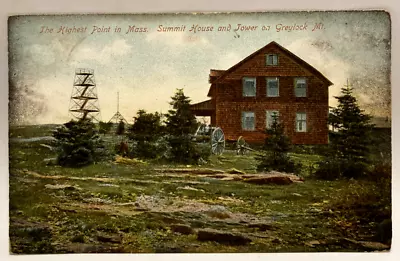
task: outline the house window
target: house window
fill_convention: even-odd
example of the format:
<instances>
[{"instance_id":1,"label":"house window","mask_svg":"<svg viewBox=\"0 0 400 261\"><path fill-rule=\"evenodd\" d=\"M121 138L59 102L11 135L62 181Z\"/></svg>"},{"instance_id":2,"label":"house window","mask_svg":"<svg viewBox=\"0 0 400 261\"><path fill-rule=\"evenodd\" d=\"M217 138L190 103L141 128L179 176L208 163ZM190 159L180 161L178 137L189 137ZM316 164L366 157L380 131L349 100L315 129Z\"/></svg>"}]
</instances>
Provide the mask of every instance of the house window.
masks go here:
<instances>
[{"instance_id":1,"label":"house window","mask_svg":"<svg viewBox=\"0 0 400 261\"><path fill-rule=\"evenodd\" d=\"M246 97L255 97L256 95L256 78L252 78L247 77L243 78L243 96Z\"/></svg>"},{"instance_id":2,"label":"house window","mask_svg":"<svg viewBox=\"0 0 400 261\"><path fill-rule=\"evenodd\" d=\"M305 78L296 78L295 81L295 96L298 97L306 97L307 95L307 83Z\"/></svg>"},{"instance_id":3,"label":"house window","mask_svg":"<svg viewBox=\"0 0 400 261\"><path fill-rule=\"evenodd\" d=\"M276 54L267 54L266 57L266 65L277 65L278 63L278 55Z\"/></svg>"},{"instance_id":4,"label":"house window","mask_svg":"<svg viewBox=\"0 0 400 261\"><path fill-rule=\"evenodd\" d=\"M307 126L307 119L306 113L296 113L296 131L299 132L306 132Z\"/></svg>"},{"instance_id":5,"label":"house window","mask_svg":"<svg viewBox=\"0 0 400 261\"><path fill-rule=\"evenodd\" d=\"M251 131L255 130L255 117L254 112L242 112L242 129L245 130Z\"/></svg>"},{"instance_id":6,"label":"house window","mask_svg":"<svg viewBox=\"0 0 400 261\"><path fill-rule=\"evenodd\" d=\"M266 77L267 85L267 97L278 97L279 95L279 81L278 77L268 77L267 79Z\"/></svg>"},{"instance_id":7,"label":"house window","mask_svg":"<svg viewBox=\"0 0 400 261\"><path fill-rule=\"evenodd\" d=\"M275 118L278 120L279 116L279 112L277 111L267 110L266 113L266 128L269 129L270 129L274 121L274 117Z\"/></svg>"}]
</instances>

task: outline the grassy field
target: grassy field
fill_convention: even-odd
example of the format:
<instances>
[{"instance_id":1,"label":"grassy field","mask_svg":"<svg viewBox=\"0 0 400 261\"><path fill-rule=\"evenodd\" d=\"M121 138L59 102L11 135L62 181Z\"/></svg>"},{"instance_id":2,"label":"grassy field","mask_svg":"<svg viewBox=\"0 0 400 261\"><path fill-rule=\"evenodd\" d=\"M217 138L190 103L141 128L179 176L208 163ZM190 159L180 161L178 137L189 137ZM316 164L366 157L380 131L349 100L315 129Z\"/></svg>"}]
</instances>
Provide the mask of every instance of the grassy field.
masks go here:
<instances>
[{"instance_id":1,"label":"grassy field","mask_svg":"<svg viewBox=\"0 0 400 261\"><path fill-rule=\"evenodd\" d=\"M101 162L82 168L65 168L45 163L45 159L56 157L55 152L44 146L48 141L10 142L10 252L15 253L74 253L97 252L152 253L179 252L300 252L337 251L364 251L369 249L355 242L373 239L377 220L370 220L356 226L348 221L341 212L332 207L356 186L368 189L370 181L321 181L312 179L308 176L314 163L320 159L319 155L291 154L293 158L305 166L301 174L306 181L287 185L256 185L233 179L222 179L216 175L201 175L190 172L178 173L168 169L174 168L198 170L199 166L176 166L134 161L119 163L112 160ZM223 156L213 156L208 163L200 168L219 170L226 172L233 168L248 173L255 173L254 154L239 156L228 150ZM50 135L54 126L10 128L10 138L27 138ZM210 231L228 234L228 239L210 240L200 236L201 231Z\"/></svg>"}]
</instances>

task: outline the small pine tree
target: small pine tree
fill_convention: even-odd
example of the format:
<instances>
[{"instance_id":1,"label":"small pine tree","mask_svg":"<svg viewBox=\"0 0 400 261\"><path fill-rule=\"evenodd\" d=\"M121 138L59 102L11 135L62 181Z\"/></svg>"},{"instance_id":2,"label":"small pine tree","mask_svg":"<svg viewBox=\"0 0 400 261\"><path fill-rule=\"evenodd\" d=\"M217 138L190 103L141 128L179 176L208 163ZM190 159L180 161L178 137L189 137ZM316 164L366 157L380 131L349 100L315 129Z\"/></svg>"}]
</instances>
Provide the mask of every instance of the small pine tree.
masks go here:
<instances>
[{"instance_id":1,"label":"small pine tree","mask_svg":"<svg viewBox=\"0 0 400 261\"><path fill-rule=\"evenodd\" d=\"M116 130L116 135L123 135L125 132L125 124L123 120L119 120L121 121L119 122Z\"/></svg>"},{"instance_id":2,"label":"small pine tree","mask_svg":"<svg viewBox=\"0 0 400 261\"><path fill-rule=\"evenodd\" d=\"M266 129L267 136L263 145L261 154L256 157L256 159L259 163L257 167L257 171L265 171L274 170L286 172L296 172L297 168L296 164L290 159L288 153L291 149L291 142L288 136L285 135L283 126L281 122L279 122L278 118L275 114L272 121L271 127Z\"/></svg>"},{"instance_id":3,"label":"small pine tree","mask_svg":"<svg viewBox=\"0 0 400 261\"><path fill-rule=\"evenodd\" d=\"M367 115L360 108L355 97L353 95L353 89L348 85L340 90L342 95L335 97L338 101L338 106L332 109L328 119L329 124L332 126L334 131L331 133L330 146L330 151L329 160L321 164L317 174L324 175L323 173L330 173L331 178L340 176L349 177L359 177L366 173L369 160L370 131L373 126L370 122L371 116Z\"/></svg>"},{"instance_id":4,"label":"small pine tree","mask_svg":"<svg viewBox=\"0 0 400 261\"><path fill-rule=\"evenodd\" d=\"M76 121L72 120L66 123L60 128L59 128L53 133L59 152L57 159L60 166L79 167L93 163L96 157L96 149L101 146L101 141L99 137L94 124L88 119Z\"/></svg>"},{"instance_id":5,"label":"small pine tree","mask_svg":"<svg viewBox=\"0 0 400 261\"><path fill-rule=\"evenodd\" d=\"M190 110L190 100L184 93L182 89L178 89L170 102L171 108L166 116L166 130L168 134L168 144L170 145L171 161L182 163L196 163L201 156L192 140L192 136L198 125L195 117Z\"/></svg>"},{"instance_id":6,"label":"small pine tree","mask_svg":"<svg viewBox=\"0 0 400 261\"><path fill-rule=\"evenodd\" d=\"M104 135L110 132L110 131L112 127L112 122L108 122L108 123L101 121L99 123L99 133Z\"/></svg>"},{"instance_id":7,"label":"small pine tree","mask_svg":"<svg viewBox=\"0 0 400 261\"><path fill-rule=\"evenodd\" d=\"M144 110L139 110L136 117L134 117L134 123L129 130L128 135L129 139L137 143L133 152L133 156L141 157L146 158L154 158L158 157L162 150L162 147L158 145L160 145L160 139L162 135L163 131L163 127L161 123L161 114L156 112L157 113L148 113Z\"/></svg>"}]
</instances>

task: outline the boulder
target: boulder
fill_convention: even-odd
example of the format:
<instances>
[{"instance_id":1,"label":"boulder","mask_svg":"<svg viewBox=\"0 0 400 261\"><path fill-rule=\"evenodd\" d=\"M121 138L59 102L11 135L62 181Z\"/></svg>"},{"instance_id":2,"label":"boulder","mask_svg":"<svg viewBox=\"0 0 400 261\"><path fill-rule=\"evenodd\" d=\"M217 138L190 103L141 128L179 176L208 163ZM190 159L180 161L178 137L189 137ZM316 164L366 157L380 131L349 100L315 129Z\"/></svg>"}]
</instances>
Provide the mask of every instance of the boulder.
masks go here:
<instances>
[{"instance_id":1,"label":"boulder","mask_svg":"<svg viewBox=\"0 0 400 261\"><path fill-rule=\"evenodd\" d=\"M204 213L213 218L223 219L230 218L230 214L224 206L216 205L214 206L213 206L208 210Z\"/></svg>"},{"instance_id":2,"label":"boulder","mask_svg":"<svg viewBox=\"0 0 400 261\"><path fill-rule=\"evenodd\" d=\"M46 184L45 187L45 188L49 189L58 190L81 190L78 186L66 184L58 184L54 185L50 184Z\"/></svg>"},{"instance_id":3,"label":"boulder","mask_svg":"<svg viewBox=\"0 0 400 261\"><path fill-rule=\"evenodd\" d=\"M263 223L259 222L257 223L253 223L247 224L247 227L252 228L257 228L262 231L271 230L276 230L276 229L272 224L268 223Z\"/></svg>"},{"instance_id":4,"label":"boulder","mask_svg":"<svg viewBox=\"0 0 400 261\"><path fill-rule=\"evenodd\" d=\"M280 238L276 238L278 237L274 238L271 242L277 244L282 244L283 242L284 241Z\"/></svg>"},{"instance_id":5,"label":"boulder","mask_svg":"<svg viewBox=\"0 0 400 261\"><path fill-rule=\"evenodd\" d=\"M174 232L186 235L193 234L196 232L188 225L184 224L174 224L170 226L171 230Z\"/></svg>"},{"instance_id":6,"label":"boulder","mask_svg":"<svg viewBox=\"0 0 400 261\"><path fill-rule=\"evenodd\" d=\"M342 242L349 243L356 245L366 251L381 251L390 250L390 245L387 245L379 242L361 241L354 240L346 238L344 238Z\"/></svg>"},{"instance_id":7,"label":"boulder","mask_svg":"<svg viewBox=\"0 0 400 261\"><path fill-rule=\"evenodd\" d=\"M10 234L16 234L21 236L22 235L31 239L35 241L49 240L52 236L52 230L50 226L46 223L37 222L33 222L27 221L23 219L19 219L11 218L10 223Z\"/></svg>"},{"instance_id":8,"label":"boulder","mask_svg":"<svg viewBox=\"0 0 400 261\"><path fill-rule=\"evenodd\" d=\"M245 173L243 171L233 168L232 168L228 170L227 173L232 174L240 174L244 175Z\"/></svg>"},{"instance_id":9,"label":"boulder","mask_svg":"<svg viewBox=\"0 0 400 261\"><path fill-rule=\"evenodd\" d=\"M199 229L197 233L197 240L202 241L213 241L224 244L231 245L245 245L251 242L252 240L248 237L241 234L228 232L212 229Z\"/></svg>"},{"instance_id":10,"label":"boulder","mask_svg":"<svg viewBox=\"0 0 400 261\"><path fill-rule=\"evenodd\" d=\"M303 243L305 244L305 245L310 247L314 247L321 244L321 242L317 240L313 240L311 241Z\"/></svg>"},{"instance_id":11,"label":"boulder","mask_svg":"<svg viewBox=\"0 0 400 261\"><path fill-rule=\"evenodd\" d=\"M49 165L57 165L57 158L47 158L43 160L44 164Z\"/></svg>"},{"instance_id":12,"label":"boulder","mask_svg":"<svg viewBox=\"0 0 400 261\"><path fill-rule=\"evenodd\" d=\"M365 241L361 241L360 244L363 247L367 250L376 251L380 251L389 250L390 248L390 246L379 242L373 242Z\"/></svg>"},{"instance_id":13,"label":"boulder","mask_svg":"<svg viewBox=\"0 0 400 261\"><path fill-rule=\"evenodd\" d=\"M97 240L101 242L108 243L121 243L122 241L122 239L120 235L110 235L102 234L98 234L97 236Z\"/></svg>"}]
</instances>

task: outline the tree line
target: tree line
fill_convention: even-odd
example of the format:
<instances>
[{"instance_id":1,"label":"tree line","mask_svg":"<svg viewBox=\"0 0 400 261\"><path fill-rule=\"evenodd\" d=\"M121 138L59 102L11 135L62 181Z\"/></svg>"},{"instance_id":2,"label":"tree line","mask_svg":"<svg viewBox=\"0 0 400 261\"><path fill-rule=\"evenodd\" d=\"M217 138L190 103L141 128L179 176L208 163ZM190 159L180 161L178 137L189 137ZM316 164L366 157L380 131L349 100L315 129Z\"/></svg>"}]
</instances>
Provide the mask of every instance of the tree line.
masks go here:
<instances>
[{"instance_id":1,"label":"tree line","mask_svg":"<svg viewBox=\"0 0 400 261\"><path fill-rule=\"evenodd\" d=\"M192 140L198 124L190 109L190 99L184 93L182 89L178 89L170 101L171 109L164 115L158 112L150 113L140 109L134 118L134 123L127 128L123 121L119 122L116 131L116 135L124 135L130 142L131 146L129 156L139 158L152 159L163 158L173 162L192 164L198 162L200 158L206 160L210 155L210 148L196 145ZM326 150L324 160L320 161L314 174L319 178L332 179L343 177L353 178L362 176L368 173L369 159L370 129L374 126L370 123L371 117L361 110L352 92L352 88L348 86L341 89L341 95L336 97L338 104L337 108L332 108L328 121L335 131L331 132L329 145ZM95 159L95 148L99 147L102 143L98 133L105 134L112 128L112 123L99 123L99 133L93 123L87 120L81 121L70 121L54 133L54 137L58 140L59 148L59 165L79 166L92 163ZM296 173L302 166L294 162L289 155L293 147L290 140L285 134L283 126L278 117L275 116L271 127L265 130L267 135L263 146L256 157L258 162L257 169L261 171L273 170Z\"/></svg>"},{"instance_id":2,"label":"tree line","mask_svg":"<svg viewBox=\"0 0 400 261\"><path fill-rule=\"evenodd\" d=\"M197 163L201 157L204 161L209 157L210 153L193 143L192 138L198 126L195 116L191 113L190 106L190 99L184 93L182 89L178 89L170 102L171 108L166 115L157 112L153 113L146 112L145 110L139 110L134 118L134 124L128 127L121 120L116 127L115 135L123 135L129 139L131 147L129 153L133 157L151 159L164 158L170 161L179 163L190 164ZM103 146L100 135L109 133L113 127L113 123L99 122L98 131L94 123L89 120L71 120L58 129L53 135L57 140L59 150L58 163L64 166L73 166L77 167L90 164L95 161L96 148Z\"/></svg>"}]
</instances>

